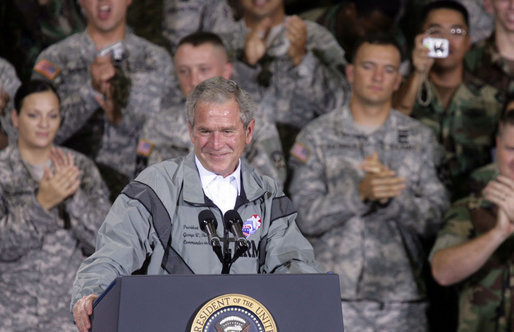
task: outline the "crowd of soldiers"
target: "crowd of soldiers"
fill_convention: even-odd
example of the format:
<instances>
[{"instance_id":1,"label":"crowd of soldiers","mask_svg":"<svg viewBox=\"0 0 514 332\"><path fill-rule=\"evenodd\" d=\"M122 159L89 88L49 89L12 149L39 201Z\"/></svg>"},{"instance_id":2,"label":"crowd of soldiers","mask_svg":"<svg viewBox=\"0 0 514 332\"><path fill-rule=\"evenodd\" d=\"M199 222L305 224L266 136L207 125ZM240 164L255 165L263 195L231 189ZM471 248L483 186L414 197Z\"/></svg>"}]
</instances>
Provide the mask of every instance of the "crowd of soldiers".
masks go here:
<instances>
[{"instance_id":1,"label":"crowd of soldiers","mask_svg":"<svg viewBox=\"0 0 514 332\"><path fill-rule=\"evenodd\" d=\"M510 331L514 325L511 282L514 209L514 164L509 157L514 149L514 0L323 1L316 6L293 0L191 0L187 1L77 0L3 1L0 7L3 42L0 48L0 148L0 284L0 331L47 330L75 330L69 308L73 278L82 259L94 251L94 235L115 199L147 166L191 153L191 124L186 115L186 103L195 86L216 75L234 81L250 94L257 106L253 138L242 155L253 168L274 180L278 189L290 195L298 214L297 225L313 246L316 258L324 270L339 273L345 330L351 331ZM448 39L448 56L441 58L430 56L426 38ZM60 299L58 306L48 299Z\"/></svg>"}]
</instances>

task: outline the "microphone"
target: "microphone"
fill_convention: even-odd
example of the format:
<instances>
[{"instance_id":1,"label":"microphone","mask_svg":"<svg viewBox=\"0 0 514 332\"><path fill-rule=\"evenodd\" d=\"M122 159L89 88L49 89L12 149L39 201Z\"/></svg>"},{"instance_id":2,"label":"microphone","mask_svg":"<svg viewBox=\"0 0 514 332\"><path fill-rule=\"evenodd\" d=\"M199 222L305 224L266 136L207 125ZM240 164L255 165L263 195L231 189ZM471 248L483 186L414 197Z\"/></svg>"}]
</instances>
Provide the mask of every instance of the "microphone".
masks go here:
<instances>
[{"instance_id":1,"label":"microphone","mask_svg":"<svg viewBox=\"0 0 514 332\"><path fill-rule=\"evenodd\" d=\"M216 231L217 226L217 222L215 217L213 213L209 209L205 209L199 213L198 217L200 229L206 233L207 233L209 242L214 252L222 264L224 261L221 246L221 242L219 237Z\"/></svg>"},{"instance_id":2,"label":"microphone","mask_svg":"<svg viewBox=\"0 0 514 332\"><path fill-rule=\"evenodd\" d=\"M216 232L217 222L213 213L209 209L205 209L199 213L198 217L200 229L206 233L207 233L209 242L212 247L221 247L221 242L219 237Z\"/></svg>"},{"instance_id":3,"label":"microphone","mask_svg":"<svg viewBox=\"0 0 514 332\"><path fill-rule=\"evenodd\" d=\"M229 229L235 236L236 244L237 251L241 250L241 254L245 252L249 248L248 242L242 231L243 222L238 212L234 210L228 210L224 215L224 224L225 228Z\"/></svg>"}]
</instances>

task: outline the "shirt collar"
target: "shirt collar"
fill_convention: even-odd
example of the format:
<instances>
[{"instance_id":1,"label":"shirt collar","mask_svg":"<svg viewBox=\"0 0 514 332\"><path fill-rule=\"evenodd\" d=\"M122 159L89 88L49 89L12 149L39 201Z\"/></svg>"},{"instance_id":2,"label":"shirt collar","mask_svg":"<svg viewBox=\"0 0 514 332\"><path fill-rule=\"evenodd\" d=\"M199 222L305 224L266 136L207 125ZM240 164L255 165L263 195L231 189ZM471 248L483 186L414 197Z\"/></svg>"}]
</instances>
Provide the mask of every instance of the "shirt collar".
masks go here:
<instances>
[{"instance_id":1,"label":"shirt collar","mask_svg":"<svg viewBox=\"0 0 514 332\"><path fill-rule=\"evenodd\" d=\"M200 161L195 154L195 163L199 173L201 182L202 183L202 187L206 192L206 188L216 179L221 176L214 173L204 168ZM241 160L239 160L238 165L235 171L227 176L227 178L235 180L237 192L238 196L240 194L241 182Z\"/></svg>"}]
</instances>

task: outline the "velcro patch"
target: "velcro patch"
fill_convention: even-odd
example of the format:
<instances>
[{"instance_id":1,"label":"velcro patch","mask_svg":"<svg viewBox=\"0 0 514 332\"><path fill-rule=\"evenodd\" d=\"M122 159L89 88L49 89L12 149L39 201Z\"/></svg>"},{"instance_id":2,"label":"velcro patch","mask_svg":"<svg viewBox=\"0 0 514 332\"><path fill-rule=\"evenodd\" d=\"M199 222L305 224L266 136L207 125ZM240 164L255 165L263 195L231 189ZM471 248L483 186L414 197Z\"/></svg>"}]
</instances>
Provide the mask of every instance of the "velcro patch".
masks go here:
<instances>
[{"instance_id":1,"label":"velcro patch","mask_svg":"<svg viewBox=\"0 0 514 332\"><path fill-rule=\"evenodd\" d=\"M296 142L290 151L290 154L296 158L300 161L304 163L307 161L310 155L310 150L301 143L300 142Z\"/></svg>"},{"instance_id":2,"label":"velcro patch","mask_svg":"<svg viewBox=\"0 0 514 332\"><path fill-rule=\"evenodd\" d=\"M41 59L34 67L34 70L49 79L52 80L60 73L60 68L56 65L45 59Z\"/></svg>"},{"instance_id":3,"label":"velcro patch","mask_svg":"<svg viewBox=\"0 0 514 332\"><path fill-rule=\"evenodd\" d=\"M142 156L147 157L149 156L154 146L154 144L144 139L140 139L137 148L137 154Z\"/></svg>"}]
</instances>

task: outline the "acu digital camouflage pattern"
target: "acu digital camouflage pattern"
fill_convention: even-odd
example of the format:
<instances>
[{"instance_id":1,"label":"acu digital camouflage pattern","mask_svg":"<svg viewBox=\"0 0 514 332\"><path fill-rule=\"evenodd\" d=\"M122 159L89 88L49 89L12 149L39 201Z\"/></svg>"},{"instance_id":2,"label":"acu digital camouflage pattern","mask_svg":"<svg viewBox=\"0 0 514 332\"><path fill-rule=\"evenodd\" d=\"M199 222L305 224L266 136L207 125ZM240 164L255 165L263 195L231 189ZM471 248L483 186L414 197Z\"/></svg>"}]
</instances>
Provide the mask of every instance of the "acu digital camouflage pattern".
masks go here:
<instances>
[{"instance_id":1,"label":"acu digital camouflage pattern","mask_svg":"<svg viewBox=\"0 0 514 332\"><path fill-rule=\"evenodd\" d=\"M386 302L358 301L344 301L343 299L342 303L343 318L345 331L372 332L384 331L399 332L403 331L410 332L422 332L427 331L428 324L426 319L427 303L423 302L416 303Z\"/></svg>"},{"instance_id":2,"label":"acu digital camouflage pattern","mask_svg":"<svg viewBox=\"0 0 514 332\"><path fill-rule=\"evenodd\" d=\"M487 83L493 86L504 93L510 93L514 92L514 83L513 79L514 75L514 64L509 62L501 56L497 48L495 40L495 34L492 34L490 37L475 44L470 51L466 54L465 61L466 67L475 75Z\"/></svg>"},{"instance_id":3,"label":"acu digital camouflage pattern","mask_svg":"<svg viewBox=\"0 0 514 332\"><path fill-rule=\"evenodd\" d=\"M472 42L476 42L486 38L490 36L494 29L494 17L485 10L484 5L484 0L456 0L466 7L469 17L469 25Z\"/></svg>"},{"instance_id":4,"label":"acu digital camouflage pattern","mask_svg":"<svg viewBox=\"0 0 514 332\"><path fill-rule=\"evenodd\" d=\"M344 59L344 52L335 39L326 29L313 22L305 21L307 29L306 54L300 64L296 67L287 54L289 47L289 41L285 34L285 24L275 27L276 38L272 41L265 56L254 66L250 66L242 60L244 51L245 37L249 30L243 20L239 20L235 28L229 33L220 33L228 52L235 55L233 79L241 85L253 98L257 103L266 98L266 94L270 94L275 99L273 118L276 122L290 125L296 128L301 128L308 122L317 116L343 105L350 89L342 71L346 63Z\"/></svg>"},{"instance_id":5,"label":"acu digital camouflage pattern","mask_svg":"<svg viewBox=\"0 0 514 332\"><path fill-rule=\"evenodd\" d=\"M61 71L51 81L57 87L61 100L61 109L63 121L56 137L56 141L81 151L96 162L114 197L134 175L136 160L136 149L140 131L147 116L160 113L161 99L166 95L170 98L179 93L178 86L172 72L173 66L170 55L163 49L129 32L122 42L124 50L119 68L130 82L130 89L126 103L127 107L120 109L124 120L118 125L109 124L94 97L97 93L91 86L90 66L97 55L96 47L86 31L74 35L48 48L40 54L37 61L46 60ZM33 78L50 79L33 70Z\"/></svg>"},{"instance_id":6,"label":"acu digital camouflage pattern","mask_svg":"<svg viewBox=\"0 0 514 332\"><path fill-rule=\"evenodd\" d=\"M235 23L231 9L226 0L163 0L164 13L163 18L163 36L167 39L171 46L172 51L175 52L179 41L184 37L196 31L208 31L216 33L229 32L235 28Z\"/></svg>"},{"instance_id":7,"label":"acu digital camouflage pattern","mask_svg":"<svg viewBox=\"0 0 514 332\"><path fill-rule=\"evenodd\" d=\"M459 284L459 323L458 332L509 331L514 331L513 311L514 299L512 291L514 284L514 255L514 238L512 234L493 254L483 266L471 276ZM498 176L497 164L492 164L475 171L471 178L473 191L467 198L455 202L445 216L446 225L439 233L430 256L439 250L464 243L486 232L495 226L497 210L495 205L481 197L481 192L488 182Z\"/></svg>"},{"instance_id":8,"label":"acu digital camouflage pattern","mask_svg":"<svg viewBox=\"0 0 514 332\"><path fill-rule=\"evenodd\" d=\"M11 110L14 108L14 96L17 90L21 83L17 76L14 67L8 62L4 59L0 58L0 91L9 93L9 101L5 108L1 111L0 115L0 119L2 130L9 136L11 143L17 138L16 132L10 120L11 116L10 115Z\"/></svg>"},{"instance_id":9,"label":"acu digital camouflage pattern","mask_svg":"<svg viewBox=\"0 0 514 332\"><path fill-rule=\"evenodd\" d=\"M186 116L185 100L180 104L168 105L158 117L150 117L143 127L141 138L153 144L152 149L145 166L150 165L168 159L186 155L189 152L193 150L193 145L190 138ZM251 166L258 170L260 174L266 175L272 177L282 191L286 176L286 166L279 136L275 124L267 118L266 104L259 104L255 116L255 127L252 140L250 144L246 146L243 156Z\"/></svg>"},{"instance_id":10,"label":"acu digital camouflage pattern","mask_svg":"<svg viewBox=\"0 0 514 332\"><path fill-rule=\"evenodd\" d=\"M435 235L442 221L442 216L449 203L444 187L437 177L434 163L436 142L430 130L418 122L393 110L380 128L367 135L356 128L349 108L345 107L315 119L301 131L291 152L290 163L294 172L289 192L299 213L298 224L303 233L308 236L315 250L316 258L325 269L339 274L342 299L347 301L404 302L425 302L424 284L420 276L422 267L426 259L422 250L421 238ZM376 150L380 161L405 180L406 188L401 195L384 204L362 202L359 197L358 187L365 175L359 165ZM420 321L425 317L411 317L411 319Z\"/></svg>"},{"instance_id":11,"label":"acu digital camouflage pattern","mask_svg":"<svg viewBox=\"0 0 514 332\"><path fill-rule=\"evenodd\" d=\"M75 163L81 173L80 178L81 184L75 194L57 206L47 211L43 209L36 199L36 193L40 180L35 177L21 158L19 151L14 144L0 152L0 295L0 331L76 331L69 308L72 284L77 270L84 257L83 253L90 254L94 251L96 233L109 209L108 191L92 161L82 155L72 151ZM66 152L71 150L62 149Z\"/></svg>"},{"instance_id":12,"label":"acu digital camouflage pattern","mask_svg":"<svg viewBox=\"0 0 514 332\"><path fill-rule=\"evenodd\" d=\"M498 90L466 72L462 83L456 91L447 109L443 107L434 85L429 83L433 98L427 106L423 106L418 102L414 105L411 116L420 121L432 129L439 142L445 149L445 159L441 171L446 172L449 179L448 188L450 190L453 201L464 196L469 192L468 179L472 171L491 162L492 158L491 150L494 146L494 139L498 118L502 105L503 96Z\"/></svg>"}]
</instances>

